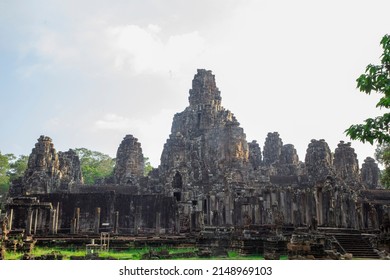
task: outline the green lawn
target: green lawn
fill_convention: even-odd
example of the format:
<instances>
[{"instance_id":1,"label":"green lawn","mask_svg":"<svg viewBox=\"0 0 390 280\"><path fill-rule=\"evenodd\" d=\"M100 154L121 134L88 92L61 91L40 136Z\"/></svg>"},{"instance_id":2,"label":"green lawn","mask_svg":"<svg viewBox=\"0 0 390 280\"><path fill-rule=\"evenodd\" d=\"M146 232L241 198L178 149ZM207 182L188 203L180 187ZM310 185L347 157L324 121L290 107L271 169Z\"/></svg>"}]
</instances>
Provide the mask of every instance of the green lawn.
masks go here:
<instances>
[{"instance_id":1,"label":"green lawn","mask_svg":"<svg viewBox=\"0 0 390 280\"><path fill-rule=\"evenodd\" d=\"M217 257L201 258L197 256L183 257L182 258L181 254L190 253L194 253L198 250L195 248L144 248L142 249L131 249L124 251L103 251L99 252L99 257L116 259L123 260L138 260L142 259L142 255L146 254L151 251L158 253L162 251L169 252L170 259L221 259L244 260L259 260L264 259L261 255L253 256L241 256L236 252L232 251L228 252L228 257ZM31 255L38 257L49 254L61 254L64 260L69 260L72 256L79 257L83 257L87 254L85 250L75 249L70 248L68 249L49 247L51 248L35 247ZM7 251L5 257L6 260L18 260L22 258L23 254L11 252Z\"/></svg>"}]
</instances>

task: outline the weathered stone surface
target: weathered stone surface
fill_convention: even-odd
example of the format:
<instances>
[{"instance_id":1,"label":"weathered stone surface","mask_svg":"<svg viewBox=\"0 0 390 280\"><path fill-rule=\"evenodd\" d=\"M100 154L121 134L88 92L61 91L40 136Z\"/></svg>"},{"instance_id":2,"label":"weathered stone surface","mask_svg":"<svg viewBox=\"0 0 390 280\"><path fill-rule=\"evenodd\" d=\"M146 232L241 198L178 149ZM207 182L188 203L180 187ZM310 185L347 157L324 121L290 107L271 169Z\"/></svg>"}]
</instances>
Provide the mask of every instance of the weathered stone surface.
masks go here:
<instances>
[{"instance_id":1,"label":"weathered stone surface","mask_svg":"<svg viewBox=\"0 0 390 280\"><path fill-rule=\"evenodd\" d=\"M51 138L46 136L40 136L37 143L35 145L30 156L29 157L27 169L24 176L25 192L26 194L31 193L50 193L54 189L58 188L60 184L61 173L59 167L59 160L58 155L55 149Z\"/></svg>"},{"instance_id":2,"label":"weathered stone surface","mask_svg":"<svg viewBox=\"0 0 390 280\"><path fill-rule=\"evenodd\" d=\"M193 81L189 99L190 105L182 112L175 115L172 126L171 134L164 147L161 158L160 174L167 187L177 189L173 183L179 176L182 177L180 186L184 188L200 185L218 184L222 186L233 182L240 183L246 181L249 158L249 150L245 135L237 120L232 113L222 107L220 93L215 83L215 78L211 71L199 70Z\"/></svg>"},{"instance_id":3,"label":"weathered stone surface","mask_svg":"<svg viewBox=\"0 0 390 280\"><path fill-rule=\"evenodd\" d=\"M344 144L344 141L340 141L337 148L335 149L334 158L333 165L334 163L334 169L339 177L343 180L350 184L355 182L359 182L359 166L357 156L352 147L350 142Z\"/></svg>"},{"instance_id":4,"label":"weathered stone surface","mask_svg":"<svg viewBox=\"0 0 390 280\"><path fill-rule=\"evenodd\" d=\"M263 160L264 164L269 166L270 165L278 161L282 151L283 143L280 137L278 132L272 132L274 133L269 132L267 136L264 146L263 153Z\"/></svg>"},{"instance_id":5,"label":"weathered stone surface","mask_svg":"<svg viewBox=\"0 0 390 280\"><path fill-rule=\"evenodd\" d=\"M282 146L281 153L279 159L279 163L282 164L289 164L298 165L299 163L299 158L296 150L292 144L287 144Z\"/></svg>"},{"instance_id":6,"label":"weathered stone surface","mask_svg":"<svg viewBox=\"0 0 390 280\"><path fill-rule=\"evenodd\" d=\"M292 144L286 144L282 146L281 151L279 158L279 160L275 163L276 171L276 175L283 176L299 176L303 175L303 172L305 172L304 167L300 164L298 155L296 150Z\"/></svg>"},{"instance_id":7,"label":"weathered stone surface","mask_svg":"<svg viewBox=\"0 0 390 280\"><path fill-rule=\"evenodd\" d=\"M133 137L133 135L126 135L122 141L117 151L116 158L116 164L114 170L114 182L117 184L130 184L135 183L138 179L142 177L144 173L144 158L141 146L137 138Z\"/></svg>"},{"instance_id":8,"label":"weathered stone surface","mask_svg":"<svg viewBox=\"0 0 390 280\"><path fill-rule=\"evenodd\" d=\"M248 144L249 150L249 161L253 169L256 170L260 167L262 163L262 159L261 150L259 145L256 140L253 140L252 142Z\"/></svg>"},{"instance_id":9,"label":"weathered stone surface","mask_svg":"<svg viewBox=\"0 0 390 280\"><path fill-rule=\"evenodd\" d=\"M80 161L76 153L72 150L57 153L50 137L44 136L40 136L33 150L29 157L27 169L22 180L23 184L23 194L30 194L49 193L59 191L66 191L70 187L74 185L83 183L82 173L81 172Z\"/></svg>"},{"instance_id":10,"label":"weathered stone surface","mask_svg":"<svg viewBox=\"0 0 390 280\"><path fill-rule=\"evenodd\" d=\"M367 157L362 165L361 172L361 178L365 186L369 189L375 189L380 187L379 181L380 175L380 170L378 166L378 165L373 158L369 157Z\"/></svg>"},{"instance_id":11,"label":"weathered stone surface","mask_svg":"<svg viewBox=\"0 0 390 280\"><path fill-rule=\"evenodd\" d=\"M78 156L74 150L70 149L69 151L65 152L58 152L59 164L59 168L61 175L61 187L66 189L70 186L78 184L83 184L83 179L81 169L80 160Z\"/></svg>"},{"instance_id":12,"label":"weathered stone surface","mask_svg":"<svg viewBox=\"0 0 390 280\"><path fill-rule=\"evenodd\" d=\"M332 154L327 143L323 139L319 140L315 140L313 139L309 145L306 152L305 162L308 174L309 180L313 182L319 181L323 181L329 176L334 176L335 174L333 167L333 159Z\"/></svg>"}]
</instances>

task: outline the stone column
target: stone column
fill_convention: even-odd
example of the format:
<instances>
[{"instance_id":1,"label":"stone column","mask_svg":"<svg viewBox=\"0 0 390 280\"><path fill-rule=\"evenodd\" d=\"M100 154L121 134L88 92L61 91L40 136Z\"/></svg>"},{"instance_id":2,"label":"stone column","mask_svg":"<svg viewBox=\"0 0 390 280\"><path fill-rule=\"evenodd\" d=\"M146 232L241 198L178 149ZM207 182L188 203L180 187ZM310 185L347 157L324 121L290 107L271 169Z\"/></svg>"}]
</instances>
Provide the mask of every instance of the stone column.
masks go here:
<instances>
[{"instance_id":1,"label":"stone column","mask_svg":"<svg viewBox=\"0 0 390 280\"><path fill-rule=\"evenodd\" d=\"M57 203L56 214L55 229L55 234L59 233L58 232L59 220L59 202Z\"/></svg>"},{"instance_id":2,"label":"stone column","mask_svg":"<svg viewBox=\"0 0 390 280\"><path fill-rule=\"evenodd\" d=\"M31 235L32 231L33 215L33 210L29 207L27 211L26 229L26 235Z\"/></svg>"},{"instance_id":3,"label":"stone column","mask_svg":"<svg viewBox=\"0 0 390 280\"><path fill-rule=\"evenodd\" d=\"M9 211L8 220L8 230L10 231L12 230L13 220L13 209L12 207Z\"/></svg>"},{"instance_id":4,"label":"stone column","mask_svg":"<svg viewBox=\"0 0 390 280\"><path fill-rule=\"evenodd\" d=\"M231 199L231 195L227 194L224 199L225 199L225 223L228 225L232 225L233 223L232 215L233 203Z\"/></svg>"},{"instance_id":5,"label":"stone column","mask_svg":"<svg viewBox=\"0 0 390 280\"><path fill-rule=\"evenodd\" d=\"M158 212L156 214L156 235L159 235L161 230L161 214L162 213Z\"/></svg>"},{"instance_id":6,"label":"stone column","mask_svg":"<svg viewBox=\"0 0 390 280\"><path fill-rule=\"evenodd\" d=\"M114 214L114 223L113 232L114 234L118 234L119 222L119 211L115 211Z\"/></svg>"},{"instance_id":7,"label":"stone column","mask_svg":"<svg viewBox=\"0 0 390 280\"><path fill-rule=\"evenodd\" d=\"M180 216L178 213L175 217L175 233L180 233Z\"/></svg>"},{"instance_id":8,"label":"stone column","mask_svg":"<svg viewBox=\"0 0 390 280\"><path fill-rule=\"evenodd\" d=\"M141 221L141 211L140 206L136 206L135 218L134 225L134 229L136 236L139 232Z\"/></svg>"},{"instance_id":9,"label":"stone column","mask_svg":"<svg viewBox=\"0 0 390 280\"><path fill-rule=\"evenodd\" d=\"M95 215L94 228L94 232L98 234L99 233L100 225L101 208L100 207L96 207L95 210Z\"/></svg>"},{"instance_id":10,"label":"stone column","mask_svg":"<svg viewBox=\"0 0 390 280\"><path fill-rule=\"evenodd\" d=\"M316 196L316 207L317 219L318 225L322 225L323 223L323 217L322 215L323 211L322 206L323 208L322 199L322 191L319 189L317 189Z\"/></svg>"},{"instance_id":11,"label":"stone column","mask_svg":"<svg viewBox=\"0 0 390 280\"><path fill-rule=\"evenodd\" d=\"M38 208L34 210L35 215L34 216L34 221L33 234L35 235L37 231L38 224L38 220L39 210Z\"/></svg>"},{"instance_id":12,"label":"stone column","mask_svg":"<svg viewBox=\"0 0 390 280\"><path fill-rule=\"evenodd\" d=\"M50 213L50 232L51 234L55 234L56 230L55 228L56 220L56 211L57 213L56 209L53 209Z\"/></svg>"},{"instance_id":13,"label":"stone column","mask_svg":"<svg viewBox=\"0 0 390 280\"><path fill-rule=\"evenodd\" d=\"M76 207L78 208L75 208L75 233L79 233L80 229L80 208Z\"/></svg>"},{"instance_id":14,"label":"stone column","mask_svg":"<svg viewBox=\"0 0 390 280\"><path fill-rule=\"evenodd\" d=\"M71 221L70 230L71 234L76 234L76 228L77 224L76 226L77 223L76 218L72 218Z\"/></svg>"}]
</instances>

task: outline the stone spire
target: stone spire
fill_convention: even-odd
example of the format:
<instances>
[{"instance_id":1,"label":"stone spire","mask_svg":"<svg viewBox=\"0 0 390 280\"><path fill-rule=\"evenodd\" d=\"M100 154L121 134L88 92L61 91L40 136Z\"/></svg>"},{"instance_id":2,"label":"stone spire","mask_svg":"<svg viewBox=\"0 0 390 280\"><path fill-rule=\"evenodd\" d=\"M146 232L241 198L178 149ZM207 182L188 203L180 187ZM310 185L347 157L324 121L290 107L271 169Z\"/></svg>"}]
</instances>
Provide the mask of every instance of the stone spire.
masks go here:
<instances>
[{"instance_id":1,"label":"stone spire","mask_svg":"<svg viewBox=\"0 0 390 280\"><path fill-rule=\"evenodd\" d=\"M276 132L270 133L269 132L265 141L263 152L263 160L264 164L269 166L270 165L278 161L282 151L283 143L280 137L278 132Z\"/></svg>"},{"instance_id":2,"label":"stone spire","mask_svg":"<svg viewBox=\"0 0 390 280\"><path fill-rule=\"evenodd\" d=\"M59 165L59 160L58 155L55 149L51 138L46 136L41 135L37 142L29 157L27 169L24 174L25 194L36 193L50 193L53 188L57 188L59 185L60 176Z\"/></svg>"},{"instance_id":3,"label":"stone spire","mask_svg":"<svg viewBox=\"0 0 390 280\"><path fill-rule=\"evenodd\" d=\"M249 151L249 161L251 164L253 169L256 170L260 167L262 163L262 159L261 150L259 145L256 140L254 140L250 143L248 143Z\"/></svg>"},{"instance_id":4,"label":"stone spire","mask_svg":"<svg viewBox=\"0 0 390 280\"><path fill-rule=\"evenodd\" d=\"M215 78L211 71L202 69L197 71L192 82L192 88L189 92L189 105L183 112L175 114L173 121L170 135L163 149L159 171L163 181L167 188L180 176L183 188L194 186L208 187L217 183L219 185L240 183L247 180L249 167L249 149L244 132L236 118L232 113L221 106L221 96L215 82Z\"/></svg>"},{"instance_id":5,"label":"stone spire","mask_svg":"<svg viewBox=\"0 0 390 280\"><path fill-rule=\"evenodd\" d=\"M198 69L196 74L192 82L192 88L189 92L189 102L191 107L195 107L201 105L220 106L221 102L221 97L219 89L216 86L215 77L210 70Z\"/></svg>"},{"instance_id":6,"label":"stone spire","mask_svg":"<svg viewBox=\"0 0 390 280\"><path fill-rule=\"evenodd\" d=\"M313 139L309 145L306 152L305 163L307 169L309 180L313 182L319 181L323 181L329 176L334 176L333 163L333 159L332 154L327 143L323 139L319 140L315 140Z\"/></svg>"},{"instance_id":7,"label":"stone spire","mask_svg":"<svg viewBox=\"0 0 390 280\"><path fill-rule=\"evenodd\" d=\"M361 172L361 178L363 182L367 187L369 189L375 189L379 187L380 170L378 166L378 165L373 158L369 157L367 157L362 165Z\"/></svg>"},{"instance_id":8,"label":"stone spire","mask_svg":"<svg viewBox=\"0 0 390 280\"><path fill-rule=\"evenodd\" d=\"M61 174L61 186L66 189L69 185L79 184L83 184L83 178L81 170L81 165L80 160L78 156L74 150L70 149L69 151L65 152L58 152L59 162L59 166Z\"/></svg>"},{"instance_id":9,"label":"stone spire","mask_svg":"<svg viewBox=\"0 0 390 280\"><path fill-rule=\"evenodd\" d=\"M25 172L23 179L24 188L23 193L26 194L32 194L49 193L59 191L67 191L68 188L76 184L82 184L83 180L80 165L80 161L76 153L72 150L63 153L61 152L57 153L50 137L44 136L40 136L29 157L27 169Z\"/></svg>"},{"instance_id":10,"label":"stone spire","mask_svg":"<svg viewBox=\"0 0 390 280\"><path fill-rule=\"evenodd\" d=\"M359 181L359 166L357 156L354 150L351 146L351 142L345 143L341 140L336 149L335 148L334 158L334 162L333 162L336 173L339 177L347 182L355 182Z\"/></svg>"},{"instance_id":11,"label":"stone spire","mask_svg":"<svg viewBox=\"0 0 390 280\"><path fill-rule=\"evenodd\" d=\"M141 144L139 143L137 138L133 137L133 135L126 135L122 141L117 151L116 158L116 162L114 170L114 179L115 183L120 184L126 184L131 183L135 180L143 176L144 172L144 157L142 151Z\"/></svg>"}]
</instances>

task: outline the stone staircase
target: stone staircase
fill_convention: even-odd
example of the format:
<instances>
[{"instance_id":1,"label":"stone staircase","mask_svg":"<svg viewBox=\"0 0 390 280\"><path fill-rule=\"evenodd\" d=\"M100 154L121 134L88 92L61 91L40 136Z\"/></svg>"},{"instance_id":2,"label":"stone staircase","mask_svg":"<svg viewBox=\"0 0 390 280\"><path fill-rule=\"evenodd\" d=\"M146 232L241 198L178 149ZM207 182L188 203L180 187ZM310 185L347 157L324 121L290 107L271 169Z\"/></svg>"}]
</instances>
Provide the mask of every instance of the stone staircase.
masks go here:
<instances>
[{"instance_id":1,"label":"stone staircase","mask_svg":"<svg viewBox=\"0 0 390 280\"><path fill-rule=\"evenodd\" d=\"M333 235L336 240L346 253L351 253L353 256L353 258L376 259L380 258L378 254L374 251L370 244L365 240L364 240L359 232L354 233L338 233Z\"/></svg>"}]
</instances>

